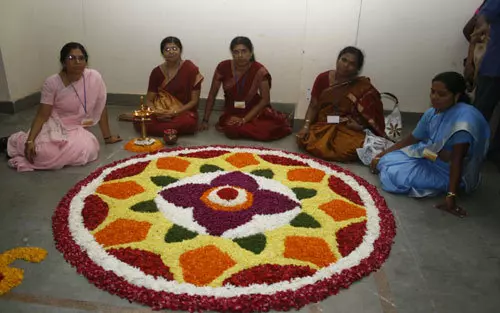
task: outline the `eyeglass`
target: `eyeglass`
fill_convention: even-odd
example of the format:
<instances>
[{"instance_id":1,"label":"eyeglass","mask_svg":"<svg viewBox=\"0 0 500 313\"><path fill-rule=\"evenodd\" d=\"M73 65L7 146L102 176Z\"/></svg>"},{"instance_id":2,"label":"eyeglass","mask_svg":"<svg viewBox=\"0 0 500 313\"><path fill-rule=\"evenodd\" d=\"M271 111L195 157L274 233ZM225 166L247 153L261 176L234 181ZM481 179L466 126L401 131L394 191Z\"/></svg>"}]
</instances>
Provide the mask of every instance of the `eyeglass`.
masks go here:
<instances>
[{"instance_id":1,"label":"eyeglass","mask_svg":"<svg viewBox=\"0 0 500 313\"><path fill-rule=\"evenodd\" d=\"M74 61L78 60L79 61L83 61L85 60L85 56L83 55L79 55L77 56L73 55L69 55L66 59L70 61Z\"/></svg>"},{"instance_id":2,"label":"eyeglass","mask_svg":"<svg viewBox=\"0 0 500 313\"><path fill-rule=\"evenodd\" d=\"M250 52L247 50L233 50L232 53L235 56L243 55L242 56Z\"/></svg>"},{"instance_id":3,"label":"eyeglass","mask_svg":"<svg viewBox=\"0 0 500 313\"><path fill-rule=\"evenodd\" d=\"M166 52L170 52L171 51L176 52L180 49L177 47L167 47L163 50Z\"/></svg>"}]
</instances>

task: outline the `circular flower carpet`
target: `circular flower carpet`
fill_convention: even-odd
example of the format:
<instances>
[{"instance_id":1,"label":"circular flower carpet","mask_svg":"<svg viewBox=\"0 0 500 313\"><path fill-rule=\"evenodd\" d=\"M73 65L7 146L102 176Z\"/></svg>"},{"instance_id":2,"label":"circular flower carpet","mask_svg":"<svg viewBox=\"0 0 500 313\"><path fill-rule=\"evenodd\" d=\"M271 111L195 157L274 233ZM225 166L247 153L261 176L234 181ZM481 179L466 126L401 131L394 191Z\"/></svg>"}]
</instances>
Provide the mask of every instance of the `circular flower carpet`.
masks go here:
<instances>
[{"instance_id":1,"label":"circular flower carpet","mask_svg":"<svg viewBox=\"0 0 500 313\"><path fill-rule=\"evenodd\" d=\"M379 268L388 256L395 233L394 218L375 188L362 179L339 167L303 155L268 149L244 147L207 146L203 147L182 148L137 156L111 164L97 170L70 190L60 203L53 218L53 231L57 247L77 270L98 287L127 299L148 305L155 309L231 311L243 312L277 310L287 310L322 300Z\"/></svg>"}]
</instances>

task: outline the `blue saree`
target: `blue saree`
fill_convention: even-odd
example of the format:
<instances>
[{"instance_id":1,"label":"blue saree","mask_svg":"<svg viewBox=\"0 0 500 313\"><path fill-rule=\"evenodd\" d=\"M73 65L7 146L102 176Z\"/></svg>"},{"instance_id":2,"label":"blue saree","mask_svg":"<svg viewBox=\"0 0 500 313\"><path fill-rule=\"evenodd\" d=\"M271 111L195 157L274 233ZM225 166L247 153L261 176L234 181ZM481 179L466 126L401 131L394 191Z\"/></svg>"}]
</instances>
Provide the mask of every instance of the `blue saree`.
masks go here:
<instances>
[{"instance_id":1,"label":"blue saree","mask_svg":"<svg viewBox=\"0 0 500 313\"><path fill-rule=\"evenodd\" d=\"M442 149L451 151L454 144L469 143L469 148L464 163L461 181L461 187L470 192L476 189L480 182L480 167L488 149L490 133L489 125L480 112L472 106L465 103L458 103L447 110L438 114L434 108L427 110L420 120L412 134L420 142L402 149L387 154L380 159L377 168L380 172L380 178L383 190L394 193L407 194L411 197L423 197L436 195L448 191L450 171L450 164L438 158L437 155Z\"/></svg>"}]
</instances>

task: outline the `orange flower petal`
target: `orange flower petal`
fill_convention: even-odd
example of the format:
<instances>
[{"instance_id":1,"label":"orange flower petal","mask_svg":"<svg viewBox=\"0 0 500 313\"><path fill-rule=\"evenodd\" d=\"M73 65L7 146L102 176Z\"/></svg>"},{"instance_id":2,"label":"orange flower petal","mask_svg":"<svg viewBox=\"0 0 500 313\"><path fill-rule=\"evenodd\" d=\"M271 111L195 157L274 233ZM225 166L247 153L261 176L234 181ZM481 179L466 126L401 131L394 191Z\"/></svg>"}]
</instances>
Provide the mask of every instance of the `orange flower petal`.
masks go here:
<instances>
[{"instance_id":1,"label":"orange flower petal","mask_svg":"<svg viewBox=\"0 0 500 313\"><path fill-rule=\"evenodd\" d=\"M174 157L164 157L166 158L162 158L158 159L157 163L157 167L160 169L177 171L178 172L185 172L188 167L189 167L190 163L189 161L180 158Z\"/></svg>"},{"instance_id":2,"label":"orange flower petal","mask_svg":"<svg viewBox=\"0 0 500 313\"><path fill-rule=\"evenodd\" d=\"M121 182L109 183L101 185L97 188L96 192L113 198L120 199L127 199L138 194L142 193L146 190L134 181L127 181L125 182Z\"/></svg>"},{"instance_id":3,"label":"orange flower petal","mask_svg":"<svg viewBox=\"0 0 500 313\"><path fill-rule=\"evenodd\" d=\"M261 163L250 153L236 153L226 158L227 162L238 168L242 168L251 165L257 165Z\"/></svg>"},{"instance_id":4,"label":"orange flower petal","mask_svg":"<svg viewBox=\"0 0 500 313\"><path fill-rule=\"evenodd\" d=\"M366 216L366 210L348 202L341 200L337 199L324 204L319 207L322 210L336 221L342 221L355 218Z\"/></svg>"},{"instance_id":5,"label":"orange flower petal","mask_svg":"<svg viewBox=\"0 0 500 313\"><path fill-rule=\"evenodd\" d=\"M289 236L285 240L285 250L284 255L286 258L290 258L313 263L314 264L320 267L324 267L336 262L336 259L327 243L323 239L314 237Z\"/></svg>"},{"instance_id":6,"label":"orange flower petal","mask_svg":"<svg viewBox=\"0 0 500 313\"><path fill-rule=\"evenodd\" d=\"M239 205L229 206L225 206L212 202L209 198L209 196L211 192L220 187L215 187L208 190L204 193L200 199L210 208L214 210L219 211L233 212L245 210L252 206L253 202L253 194L249 192L246 192L247 198L247 200L243 203Z\"/></svg>"},{"instance_id":7,"label":"orange flower petal","mask_svg":"<svg viewBox=\"0 0 500 313\"><path fill-rule=\"evenodd\" d=\"M147 146L143 146L137 145L135 143L136 139L131 140L125 144L124 149L133 152L141 153L154 152L159 150L163 148L164 146L160 140L155 139L155 142L152 144Z\"/></svg>"},{"instance_id":8,"label":"orange flower petal","mask_svg":"<svg viewBox=\"0 0 500 313\"><path fill-rule=\"evenodd\" d=\"M96 241L105 247L109 246L141 241L145 239L151 226L150 222L142 222L133 220L119 219L110 224L106 227L98 232L94 236Z\"/></svg>"},{"instance_id":9,"label":"orange flower petal","mask_svg":"<svg viewBox=\"0 0 500 313\"><path fill-rule=\"evenodd\" d=\"M293 169L288 172L287 177L288 175L288 180L292 181L313 182L321 182L321 181L325 175L326 174L322 171L317 169L311 168L305 168L301 169Z\"/></svg>"},{"instance_id":10,"label":"orange flower petal","mask_svg":"<svg viewBox=\"0 0 500 313\"><path fill-rule=\"evenodd\" d=\"M236 264L234 260L227 254L221 251L220 249L213 245L203 247L183 253L179 259L183 272L184 281L199 286L203 286L208 284L221 275L222 273Z\"/></svg>"},{"instance_id":11,"label":"orange flower petal","mask_svg":"<svg viewBox=\"0 0 500 313\"><path fill-rule=\"evenodd\" d=\"M1 273L2 271L3 278L0 282L0 295L4 294L8 292L12 289L21 284L24 277L24 269L5 267L4 268L0 268Z\"/></svg>"}]
</instances>

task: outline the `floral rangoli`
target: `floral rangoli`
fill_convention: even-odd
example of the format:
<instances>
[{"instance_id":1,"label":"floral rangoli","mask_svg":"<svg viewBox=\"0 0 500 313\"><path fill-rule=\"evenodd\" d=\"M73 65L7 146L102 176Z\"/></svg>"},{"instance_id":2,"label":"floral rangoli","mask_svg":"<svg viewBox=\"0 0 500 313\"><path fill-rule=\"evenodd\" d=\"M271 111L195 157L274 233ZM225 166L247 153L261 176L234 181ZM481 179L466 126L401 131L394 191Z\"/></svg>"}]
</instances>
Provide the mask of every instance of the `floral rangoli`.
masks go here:
<instances>
[{"instance_id":1,"label":"floral rangoli","mask_svg":"<svg viewBox=\"0 0 500 313\"><path fill-rule=\"evenodd\" d=\"M149 305L154 309L231 311L244 312L254 311L287 310L322 300L379 268L388 256L395 233L394 218L374 186L340 167L302 155L278 150L247 147L206 146L161 151L153 154L141 155L113 163L97 170L70 190L60 203L53 218L53 230L57 247L72 265L98 287L127 299Z\"/></svg>"}]
</instances>

